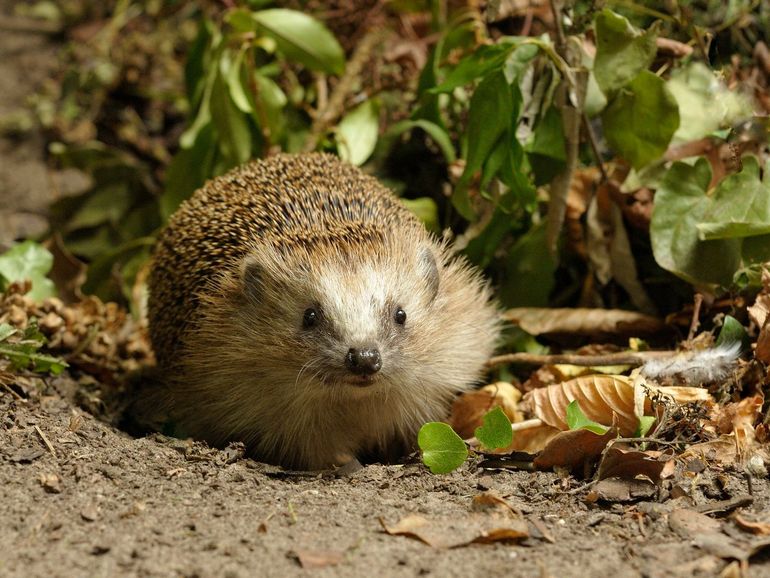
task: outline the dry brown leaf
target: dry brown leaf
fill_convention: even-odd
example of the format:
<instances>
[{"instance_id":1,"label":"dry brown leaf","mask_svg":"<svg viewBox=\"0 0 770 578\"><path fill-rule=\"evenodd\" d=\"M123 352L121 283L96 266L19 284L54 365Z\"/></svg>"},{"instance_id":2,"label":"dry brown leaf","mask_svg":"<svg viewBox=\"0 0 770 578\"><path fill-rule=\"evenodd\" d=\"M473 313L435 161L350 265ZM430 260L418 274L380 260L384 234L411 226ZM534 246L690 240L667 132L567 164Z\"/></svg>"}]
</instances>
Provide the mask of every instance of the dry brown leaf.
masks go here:
<instances>
[{"instance_id":1,"label":"dry brown leaf","mask_svg":"<svg viewBox=\"0 0 770 578\"><path fill-rule=\"evenodd\" d=\"M504 499L494 490L490 490L481 493L473 497L471 507L471 511L484 512L497 511L507 515L514 514L518 515L518 512Z\"/></svg>"},{"instance_id":2,"label":"dry brown leaf","mask_svg":"<svg viewBox=\"0 0 770 578\"><path fill-rule=\"evenodd\" d=\"M296 557L302 567L306 569L311 568L320 568L337 565L344 560L344 553L338 551L316 550L304 550L295 550L293 553Z\"/></svg>"},{"instance_id":3,"label":"dry brown leaf","mask_svg":"<svg viewBox=\"0 0 770 578\"><path fill-rule=\"evenodd\" d=\"M725 404L716 408L712 420L715 424L719 432L725 434L730 433L738 429L747 427L752 429L760 414L764 401L764 397L760 394L755 395L744 399L738 402Z\"/></svg>"},{"instance_id":4,"label":"dry brown leaf","mask_svg":"<svg viewBox=\"0 0 770 578\"><path fill-rule=\"evenodd\" d=\"M452 428L464 439L472 437L476 428L482 425L482 417L495 406L501 407L512 423L519 422L524 419L521 412L518 408L518 403L521 398L521 392L509 382L497 382L488 385L476 391L466 392L454 401L450 417L448 421Z\"/></svg>"},{"instance_id":5,"label":"dry brown leaf","mask_svg":"<svg viewBox=\"0 0 770 578\"><path fill-rule=\"evenodd\" d=\"M598 435L583 429L562 432L553 437L534 460L535 467L542 470L547 470L556 467L566 468L572 471L578 471L599 457L609 441L617 436L617 429L610 429L605 435Z\"/></svg>"},{"instance_id":6,"label":"dry brown leaf","mask_svg":"<svg viewBox=\"0 0 770 578\"><path fill-rule=\"evenodd\" d=\"M683 539L693 539L696 535L706 533L717 533L721 531L722 523L704 514L688 509L676 509L671 512L668 519L669 525L673 531Z\"/></svg>"},{"instance_id":7,"label":"dry brown leaf","mask_svg":"<svg viewBox=\"0 0 770 578\"><path fill-rule=\"evenodd\" d=\"M708 407L714 405L714 400L708 390L702 387L682 386L657 386L653 385L648 382L644 385L652 394L656 393L661 394L680 404L684 404L698 402L704 402Z\"/></svg>"},{"instance_id":8,"label":"dry brown leaf","mask_svg":"<svg viewBox=\"0 0 770 578\"><path fill-rule=\"evenodd\" d=\"M567 430L566 415L566 408L573 400L577 400L584 415L590 420L606 425L616 423L621 435L625 437L631 436L637 429L639 421L634 412L634 390L631 378L623 376L598 375L580 377L558 384L529 392L524 397L524 401L530 404L534 415L545 423L561 430Z\"/></svg>"},{"instance_id":9,"label":"dry brown leaf","mask_svg":"<svg viewBox=\"0 0 770 578\"><path fill-rule=\"evenodd\" d=\"M736 512L732 517L738 527L745 531L760 535L770 535L770 522L754 521L748 519Z\"/></svg>"},{"instance_id":10,"label":"dry brown leaf","mask_svg":"<svg viewBox=\"0 0 770 578\"><path fill-rule=\"evenodd\" d=\"M770 315L770 270L763 268L762 278L763 289L757 297L754 304L748 308L748 313L752 322L757 325L760 329L754 354L755 358L765 363L770 363L770 324L767 322Z\"/></svg>"},{"instance_id":11,"label":"dry brown leaf","mask_svg":"<svg viewBox=\"0 0 770 578\"><path fill-rule=\"evenodd\" d=\"M668 456L659 451L638 451L622 444L615 443L605 452L598 469L598 479L613 478L619 478L625 480L632 480L642 475L654 483L659 482L667 465L674 462Z\"/></svg>"},{"instance_id":12,"label":"dry brown leaf","mask_svg":"<svg viewBox=\"0 0 770 578\"><path fill-rule=\"evenodd\" d=\"M657 333L665 329L665 324L658 318L630 311L590 308L513 308L504 312L502 316L505 320L518 325L530 335L553 334L566 334L590 336L613 335L624 335L635 336Z\"/></svg>"},{"instance_id":13,"label":"dry brown leaf","mask_svg":"<svg viewBox=\"0 0 770 578\"><path fill-rule=\"evenodd\" d=\"M409 515L392 526L388 526L381 517L380 522L385 532L390 535L399 535L416 539L434 548L456 548L465 546L475 543L489 543L501 541L511 541L524 539L529 536L527 524L524 520L507 515L493 515L474 513L463 517L440 520L430 520L418 515Z\"/></svg>"},{"instance_id":14,"label":"dry brown leaf","mask_svg":"<svg viewBox=\"0 0 770 578\"><path fill-rule=\"evenodd\" d=\"M512 444L501 453L509 453L515 451L519 451L534 454L540 451L555 437L562 431L546 424L524 430L518 431L514 433Z\"/></svg>"},{"instance_id":15,"label":"dry brown leaf","mask_svg":"<svg viewBox=\"0 0 770 578\"><path fill-rule=\"evenodd\" d=\"M594 489L596 498L608 502L628 502L653 498L657 492L657 488L655 484L649 480L645 479L638 479L624 480L617 478L611 478L598 481Z\"/></svg>"},{"instance_id":16,"label":"dry brown leaf","mask_svg":"<svg viewBox=\"0 0 770 578\"><path fill-rule=\"evenodd\" d=\"M723 435L716 439L705 442L692 445L687 448L680 456L681 460L686 460L695 458L699 458L706 462L710 462L725 465L733 464L736 460L737 454L737 448L734 434Z\"/></svg>"},{"instance_id":17,"label":"dry brown leaf","mask_svg":"<svg viewBox=\"0 0 770 578\"><path fill-rule=\"evenodd\" d=\"M770 364L770 324L769 324L762 327L759 334L754 353L755 358L763 363Z\"/></svg>"}]
</instances>

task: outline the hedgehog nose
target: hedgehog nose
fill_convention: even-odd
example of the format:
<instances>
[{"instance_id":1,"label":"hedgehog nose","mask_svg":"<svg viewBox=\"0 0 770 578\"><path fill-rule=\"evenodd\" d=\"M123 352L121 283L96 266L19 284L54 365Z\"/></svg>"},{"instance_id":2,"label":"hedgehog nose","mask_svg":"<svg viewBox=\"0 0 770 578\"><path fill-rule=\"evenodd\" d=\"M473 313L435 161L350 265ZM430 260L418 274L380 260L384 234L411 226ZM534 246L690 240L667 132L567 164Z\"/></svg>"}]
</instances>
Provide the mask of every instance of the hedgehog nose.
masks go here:
<instances>
[{"instance_id":1,"label":"hedgehog nose","mask_svg":"<svg viewBox=\"0 0 770 578\"><path fill-rule=\"evenodd\" d=\"M345 357L345 364L349 371L358 375L371 375L379 371L382 366L381 356L378 350L373 348L363 349L350 348Z\"/></svg>"}]
</instances>

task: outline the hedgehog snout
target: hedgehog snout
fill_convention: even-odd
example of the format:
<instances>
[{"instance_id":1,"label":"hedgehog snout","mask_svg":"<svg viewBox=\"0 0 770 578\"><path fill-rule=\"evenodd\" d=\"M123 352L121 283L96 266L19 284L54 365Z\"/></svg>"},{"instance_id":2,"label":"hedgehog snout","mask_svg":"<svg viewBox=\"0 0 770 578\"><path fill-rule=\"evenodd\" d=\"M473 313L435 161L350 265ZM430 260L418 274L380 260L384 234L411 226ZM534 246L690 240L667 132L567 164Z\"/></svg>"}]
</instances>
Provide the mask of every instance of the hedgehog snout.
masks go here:
<instances>
[{"instance_id":1,"label":"hedgehog snout","mask_svg":"<svg viewBox=\"0 0 770 578\"><path fill-rule=\"evenodd\" d=\"M375 348L350 348L345 356L345 365L350 372L357 375L366 376L372 375L378 372L382 366L382 360L379 350Z\"/></svg>"}]
</instances>

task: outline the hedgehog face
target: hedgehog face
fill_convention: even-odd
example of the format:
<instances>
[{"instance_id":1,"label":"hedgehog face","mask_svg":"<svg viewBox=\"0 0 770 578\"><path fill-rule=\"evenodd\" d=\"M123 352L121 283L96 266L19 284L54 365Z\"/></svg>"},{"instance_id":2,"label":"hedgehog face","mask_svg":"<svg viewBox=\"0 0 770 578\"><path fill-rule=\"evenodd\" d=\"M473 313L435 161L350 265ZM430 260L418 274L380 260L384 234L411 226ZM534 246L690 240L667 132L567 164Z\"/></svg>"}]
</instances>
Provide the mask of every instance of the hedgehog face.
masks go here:
<instances>
[{"instance_id":1,"label":"hedgehog face","mask_svg":"<svg viewBox=\"0 0 770 578\"><path fill-rule=\"evenodd\" d=\"M246 266L243 277L247 295L255 310L254 319L270 317L271 325L290 328L277 336L274 330L269 333L280 341L280 346L264 348L272 351L291 352L282 360L287 371L297 372L296 385L371 390L385 389L396 383L402 372L411 365L412 337L432 314L439 283L436 260L430 247L412 244L409 251L384 244L352 255L326 249L310 255L304 262L297 262L295 252L289 256L273 253L269 260L261 258Z\"/></svg>"}]
</instances>

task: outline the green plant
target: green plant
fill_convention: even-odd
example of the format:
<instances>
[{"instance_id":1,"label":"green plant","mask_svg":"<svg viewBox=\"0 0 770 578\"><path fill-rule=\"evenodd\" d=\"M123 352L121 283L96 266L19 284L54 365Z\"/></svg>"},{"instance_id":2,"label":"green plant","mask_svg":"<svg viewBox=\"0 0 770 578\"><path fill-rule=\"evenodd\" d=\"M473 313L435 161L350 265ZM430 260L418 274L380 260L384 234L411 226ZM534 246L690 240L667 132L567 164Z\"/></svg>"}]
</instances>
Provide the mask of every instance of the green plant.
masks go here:
<instances>
[{"instance_id":1,"label":"green plant","mask_svg":"<svg viewBox=\"0 0 770 578\"><path fill-rule=\"evenodd\" d=\"M11 368L18 371L28 369L36 372L57 375L63 371L68 365L65 361L57 357L41 353L41 349L46 345L46 338L38 329L36 322L31 321L23 331L17 330L10 325L4 323L0 324L0 356L9 360Z\"/></svg>"}]
</instances>

